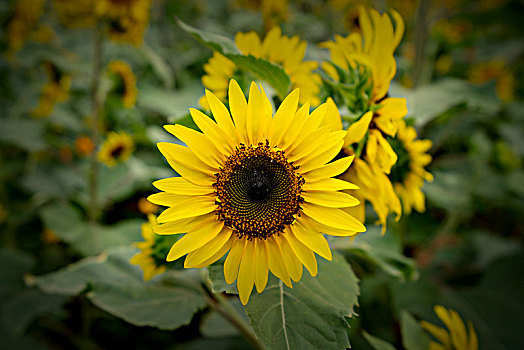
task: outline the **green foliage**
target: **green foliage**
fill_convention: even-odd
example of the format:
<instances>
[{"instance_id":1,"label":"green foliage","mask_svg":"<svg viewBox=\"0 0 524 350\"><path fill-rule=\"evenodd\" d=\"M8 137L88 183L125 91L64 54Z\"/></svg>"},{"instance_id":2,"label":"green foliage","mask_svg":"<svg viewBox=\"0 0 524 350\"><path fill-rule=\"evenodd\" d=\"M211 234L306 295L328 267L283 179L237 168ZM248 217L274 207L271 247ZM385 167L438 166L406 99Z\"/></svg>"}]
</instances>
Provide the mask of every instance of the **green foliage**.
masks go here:
<instances>
[{"instance_id":1,"label":"green foliage","mask_svg":"<svg viewBox=\"0 0 524 350\"><path fill-rule=\"evenodd\" d=\"M402 310L400 316L400 324L402 336L402 344L406 350L423 350L429 348L429 337L422 328L415 318L405 310Z\"/></svg>"},{"instance_id":2,"label":"green foliage","mask_svg":"<svg viewBox=\"0 0 524 350\"><path fill-rule=\"evenodd\" d=\"M268 349L293 349L297 348L306 349L311 348L334 349L347 348L349 344L347 330L349 326L346 317L351 317L355 315L354 309L359 295L358 280L349 266L342 257L335 255L332 262L319 260L319 273L317 277L303 276L302 280L291 289L275 278L271 278L263 294L253 294L246 306L246 311L254 331Z\"/></svg>"},{"instance_id":3,"label":"green foliage","mask_svg":"<svg viewBox=\"0 0 524 350\"><path fill-rule=\"evenodd\" d=\"M364 338L367 340L374 350L394 350L395 348L394 346L387 342L364 331L363 334Z\"/></svg>"},{"instance_id":4,"label":"green foliage","mask_svg":"<svg viewBox=\"0 0 524 350\"><path fill-rule=\"evenodd\" d=\"M130 323L141 326L151 326L163 329L175 329L190 322L195 312L204 307L205 301L201 291L198 276L192 271L171 272L162 279L147 284L142 282L142 274L139 268L130 264L129 260L136 252L135 248L121 247L110 250L98 256L87 258L64 269L42 276L34 276L29 278L29 283L38 287L47 293L74 296L85 290L88 298L92 303L100 308L121 318Z\"/></svg>"}]
</instances>

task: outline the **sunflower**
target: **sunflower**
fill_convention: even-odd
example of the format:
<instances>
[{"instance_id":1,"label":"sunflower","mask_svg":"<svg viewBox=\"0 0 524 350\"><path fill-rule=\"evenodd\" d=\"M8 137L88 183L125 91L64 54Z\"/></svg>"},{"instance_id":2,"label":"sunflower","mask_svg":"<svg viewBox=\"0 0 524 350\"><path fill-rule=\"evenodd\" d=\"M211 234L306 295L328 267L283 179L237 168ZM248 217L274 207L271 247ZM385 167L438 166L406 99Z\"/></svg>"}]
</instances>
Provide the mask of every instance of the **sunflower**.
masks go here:
<instances>
[{"instance_id":1,"label":"sunflower","mask_svg":"<svg viewBox=\"0 0 524 350\"><path fill-rule=\"evenodd\" d=\"M38 23L44 11L45 0L17 0L14 6L14 11L12 17L6 27L7 49L7 54L9 58L12 58L23 46L28 38L34 33L38 32L39 28Z\"/></svg>"},{"instance_id":2,"label":"sunflower","mask_svg":"<svg viewBox=\"0 0 524 350\"><path fill-rule=\"evenodd\" d=\"M383 227L382 233L384 233L386 228L387 219L390 213L394 213L397 215L396 220L400 219L401 209L401 204L399 199L394 191L390 180L376 160L377 155L371 162L365 153L368 147L364 147L366 139L366 135L370 134L368 128L373 112L368 112L355 122L350 125L344 138L343 153L356 157L350 167L339 177L358 186L358 189L349 189L344 191L361 201L358 205L342 209L362 222L365 222L365 200L370 202L378 217L378 221ZM321 125L326 126L331 126L332 130L338 130L342 129L342 124L333 123L333 120L341 119L339 112L333 101L329 98L327 103L330 108L332 119L330 120L325 119ZM379 150L379 154L383 152ZM381 159L380 155L377 159Z\"/></svg>"},{"instance_id":3,"label":"sunflower","mask_svg":"<svg viewBox=\"0 0 524 350\"><path fill-rule=\"evenodd\" d=\"M431 350L478 350L478 339L474 328L470 320L467 323L467 330L463 321L455 310L447 309L439 304L434 307L435 312L447 329L442 328L424 320L420 322L421 326L433 336L436 341L431 341L429 348Z\"/></svg>"},{"instance_id":4,"label":"sunflower","mask_svg":"<svg viewBox=\"0 0 524 350\"><path fill-rule=\"evenodd\" d=\"M110 132L101 147L98 153L98 160L104 163L110 167L115 166L119 162L123 162L129 158L132 153L134 149L134 143L132 137L128 134L124 132Z\"/></svg>"},{"instance_id":5,"label":"sunflower","mask_svg":"<svg viewBox=\"0 0 524 350\"><path fill-rule=\"evenodd\" d=\"M472 67L469 73L469 80L475 84L482 84L492 80L496 80L496 93L501 100L505 102L510 102L514 100L515 96L515 79L512 73L508 69L505 62L500 60L495 60L493 61L479 63L473 66Z\"/></svg>"},{"instance_id":6,"label":"sunflower","mask_svg":"<svg viewBox=\"0 0 524 350\"><path fill-rule=\"evenodd\" d=\"M107 69L108 73L116 77L115 90L121 95L123 107L130 108L135 105L136 101L137 94L136 79L130 66L127 62L119 60L112 60L109 64Z\"/></svg>"},{"instance_id":7,"label":"sunflower","mask_svg":"<svg viewBox=\"0 0 524 350\"><path fill-rule=\"evenodd\" d=\"M53 8L55 11L61 24L69 28L80 28L93 26L95 22L95 2L91 0L78 0L74 1L66 0L52 0Z\"/></svg>"},{"instance_id":8,"label":"sunflower","mask_svg":"<svg viewBox=\"0 0 524 350\"><path fill-rule=\"evenodd\" d=\"M361 27L361 33L352 33L346 37L336 35L334 41L322 43L321 47L329 49L332 62L344 70L355 69L357 63L361 64L370 69L373 83L373 91L370 97L371 102L378 102L386 95L390 84L396 72L396 62L393 54L401 40L404 32L404 23L401 16L395 11L391 9L391 15L395 23L395 29L390 18L386 13L381 15L374 9L367 11L364 7L360 7L359 23ZM334 80L340 79L335 69L330 63L326 63L321 66Z\"/></svg>"},{"instance_id":9,"label":"sunflower","mask_svg":"<svg viewBox=\"0 0 524 350\"><path fill-rule=\"evenodd\" d=\"M338 236L350 236L365 231L365 227L356 219L340 209L358 204L358 200L340 190L357 188L352 184L332 177L342 173L351 163L354 157L346 157L330 162L340 152L346 132L320 126L328 110L327 105L321 105L309 115L309 102L298 110L299 92L297 88L286 97L274 115L267 94L253 82L250 87L248 102L237 81L231 80L228 93L230 112L212 92L205 91L215 121L194 108L190 110L192 118L202 133L180 125L166 126L166 130L172 133L188 147L172 143L159 143L158 147L169 163L181 177L162 179L153 184L162 192L149 196L151 202L169 207L160 214L155 232L162 235L186 233L170 250L167 260L173 261L187 254L184 264L186 268L206 267L228 253L224 265L225 281L231 284L236 280L240 299L245 306L254 286L260 294L267 284L269 270L291 289L292 281L298 282L301 278L304 265L313 277L318 273L315 253L331 261L332 255L323 233Z\"/></svg>"},{"instance_id":10,"label":"sunflower","mask_svg":"<svg viewBox=\"0 0 524 350\"><path fill-rule=\"evenodd\" d=\"M289 7L289 0L236 0L234 4L242 8L244 8L257 11L262 14L262 16L264 23L264 27L268 29L279 23L286 21L288 17Z\"/></svg>"},{"instance_id":11,"label":"sunflower","mask_svg":"<svg viewBox=\"0 0 524 350\"><path fill-rule=\"evenodd\" d=\"M137 46L142 44L144 32L149 22L149 13L152 0L98 0L95 6L95 12L98 17L105 19L108 23L108 28L109 38L114 41L130 43Z\"/></svg>"},{"instance_id":12,"label":"sunflower","mask_svg":"<svg viewBox=\"0 0 524 350\"><path fill-rule=\"evenodd\" d=\"M403 206L403 210L405 214L411 214L412 207L419 212L425 211L425 197L421 189L425 180L428 181L433 181L433 176L423 168L431 162L431 156L426 153L432 146L431 140L416 140L417 134L414 128L406 125L402 120L397 134L395 138L390 138L389 141L399 156L399 160L393 167L390 176L392 182L396 193L401 198Z\"/></svg>"},{"instance_id":13,"label":"sunflower","mask_svg":"<svg viewBox=\"0 0 524 350\"><path fill-rule=\"evenodd\" d=\"M161 274L166 271L167 267L164 259L155 258L155 246L157 241L153 228L157 223L155 215L149 214L147 223L142 224L142 236L145 241L134 243L135 246L141 251L131 258L130 263L135 265L139 265L143 271L145 281L149 280L155 276Z\"/></svg>"},{"instance_id":14,"label":"sunflower","mask_svg":"<svg viewBox=\"0 0 524 350\"><path fill-rule=\"evenodd\" d=\"M316 107L320 102L319 96L321 79L319 75L312 72L319 66L315 61L304 61L307 43L300 40L298 36L290 37L282 35L279 27L273 27L262 41L255 32L237 33L235 43L242 54L266 59L273 63L281 66L290 77L292 88L300 88L301 93L300 100L301 105L307 102ZM240 73L234 63L226 57L214 51L212 58L203 66L207 74L202 77L202 82L205 87L213 92L222 102L226 101L229 80ZM209 104L205 95L200 100L200 105L209 110Z\"/></svg>"},{"instance_id":15,"label":"sunflower","mask_svg":"<svg viewBox=\"0 0 524 350\"><path fill-rule=\"evenodd\" d=\"M64 102L69 98L69 94L71 82L71 77L68 75L63 73L58 67L51 63L47 62L44 65L45 70L48 77L48 81L42 88L38 105L32 110L31 115L34 117L40 118L49 116L53 110L55 105L60 102Z\"/></svg>"}]
</instances>

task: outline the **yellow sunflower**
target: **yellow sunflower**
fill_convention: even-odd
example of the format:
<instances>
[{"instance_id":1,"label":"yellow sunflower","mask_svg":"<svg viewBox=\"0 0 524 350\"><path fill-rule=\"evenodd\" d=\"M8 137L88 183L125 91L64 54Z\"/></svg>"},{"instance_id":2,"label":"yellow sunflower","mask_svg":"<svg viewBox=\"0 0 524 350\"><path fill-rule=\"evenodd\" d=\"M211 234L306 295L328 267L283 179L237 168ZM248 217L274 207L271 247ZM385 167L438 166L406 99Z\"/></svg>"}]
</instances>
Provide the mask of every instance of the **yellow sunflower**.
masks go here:
<instances>
[{"instance_id":1,"label":"yellow sunflower","mask_svg":"<svg viewBox=\"0 0 524 350\"><path fill-rule=\"evenodd\" d=\"M136 79L130 66L127 62L119 60L114 60L109 63L107 70L109 73L117 77L117 81L115 85L116 86L115 90L121 95L122 99L122 103L124 107L129 108L133 107L136 102L137 94Z\"/></svg>"},{"instance_id":2,"label":"yellow sunflower","mask_svg":"<svg viewBox=\"0 0 524 350\"><path fill-rule=\"evenodd\" d=\"M264 22L264 28L268 29L282 22L286 21L288 17L289 7L289 0L236 0L234 4L242 8L259 11L262 15Z\"/></svg>"},{"instance_id":3,"label":"yellow sunflower","mask_svg":"<svg viewBox=\"0 0 524 350\"><path fill-rule=\"evenodd\" d=\"M53 64L48 62L44 64L44 66L49 80L42 88L38 105L32 110L31 115L34 117L41 118L49 116L52 112L56 104L60 102L64 102L69 98L69 94L71 82L71 78L69 75L65 74L57 67Z\"/></svg>"},{"instance_id":4,"label":"yellow sunflower","mask_svg":"<svg viewBox=\"0 0 524 350\"><path fill-rule=\"evenodd\" d=\"M401 211L401 204L399 199L394 190L390 180L376 160L383 158L383 151L379 149L376 153L374 159L370 160L366 153L368 147L364 147L366 139L366 135L370 134L369 128L372 112L368 112L348 127L346 136L344 140L343 150L345 154L356 156L350 167L339 177L358 186L358 189L349 189L344 191L357 198L360 202L358 205L343 209L363 223L365 222L365 200L369 201L378 217L378 222L383 226L382 233L384 233L386 228L387 219L390 213L394 213L397 215L396 220L400 219ZM328 99L327 104L330 109L332 117L331 120L324 119L322 126L331 126L332 130L342 130L341 117L337 108L332 100ZM332 122L338 119L339 123ZM389 143L386 143L390 148Z\"/></svg>"},{"instance_id":5,"label":"yellow sunflower","mask_svg":"<svg viewBox=\"0 0 524 350\"><path fill-rule=\"evenodd\" d=\"M431 334L436 341L431 341L429 348L431 350L478 350L478 339L475 330L471 321L467 321L467 330L463 321L455 310L445 308L445 307L437 304L434 308L435 313L444 324L447 329L435 325L424 320L420 322L421 326Z\"/></svg>"},{"instance_id":6,"label":"yellow sunflower","mask_svg":"<svg viewBox=\"0 0 524 350\"><path fill-rule=\"evenodd\" d=\"M235 42L240 52L245 55L252 55L258 58L263 58L281 66L290 77L292 88L300 88L301 93L300 100L301 105L307 102L316 107L320 102L318 95L320 91L321 77L313 71L319 66L315 61L304 61L307 43L300 40L298 36L290 37L282 35L279 27L273 27L267 34L263 40L254 32L236 33ZM214 52L213 57L203 66L206 73L201 80L204 86L225 102L228 88L229 80L237 74L237 68L233 62L221 54ZM205 95L200 100L201 106L209 110L209 104Z\"/></svg>"},{"instance_id":7,"label":"yellow sunflower","mask_svg":"<svg viewBox=\"0 0 524 350\"><path fill-rule=\"evenodd\" d=\"M299 99L298 88L288 95L273 116L271 104L263 89L251 83L248 102L237 81L231 80L228 93L230 110L211 92L205 91L215 121L198 110L190 109L191 116L202 133L180 125L166 126L166 130L172 133L188 147L173 143L159 143L158 147L174 170L182 176L155 181L154 185L162 191L149 197L150 202L168 207L158 218L159 224L154 231L160 235L186 233L170 250L167 260L173 261L187 254L184 264L186 268L206 267L228 253L224 265L224 273L227 284L236 280L241 302L246 305L254 285L260 294L267 284L269 271L289 287L301 279L304 265L314 277L317 273L316 253L329 261L332 257L329 246L323 234L339 236L350 236L365 231L365 227L356 219L340 209L358 204L358 200L340 190L357 188L352 183L332 178L347 169L354 157L347 157L331 162L341 149L346 131L332 131L330 126L320 127L328 110L327 105L321 105L309 115L309 102L297 110Z\"/></svg>"},{"instance_id":8,"label":"yellow sunflower","mask_svg":"<svg viewBox=\"0 0 524 350\"><path fill-rule=\"evenodd\" d=\"M515 97L515 79L512 73L508 69L505 62L500 60L495 60L487 62L479 63L473 66L472 67L469 73L469 80L475 84L482 84L492 80L496 80L496 93L501 100L507 102L513 101Z\"/></svg>"},{"instance_id":9,"label":"yellow sunflower","mask_svg":"<svg viewBox=\"0 0 524 350\"><path fill-rule=\"evenodd\" d=\"M111 167L115 166L118 162L123 162L129 158L132 153L134 149L134 143L132 137L128 134L124 132L120 132L118 133L113 131L108 134L106 139L102 145L98 153L98 160L104 163L108 166Z\"/></svg>"},{"instance_id":10,"label":"yellow sunflower","mask_svg":"<svg viewBox=\"0 0 524 350\"><path fill-rule=\"evenodd\" d=\"M110 39L117 42L124 42L139 46L142 43L144 32L149 22L149 13L152 0L100 0L96 2L95 9L97 16L108 21L109 25L108 30Z\"/></svg>"},{"instance_id":11,"label":"yellow sunflower","mask_svg":"<svg viewBox=\"0 0 524 350\"><path fill-rule=\"evenodd\" d=\"M130 263L135 265L139 265L143 272L145 282L156 276L166 271L166 265L162 261L158 262L154 255L154 250L156 241L154 232L153 231L153 227L157 225L156 216L149 214L147 223L142 224L142 236L144 241L135 243L135 245L141 251L131 258Z\"/></svg>"},{"instance_id":12,"label":"yellow sunflower","mask_svg":"<svg viewBox=\"0 0 524 350\"><path fill-rule=\"evenodd\" d=\"M425 180L428 181L433 181L433 176L423 168L431 162L432 157L426 153L432 146L431 140L416 140L417 134L414 128L406 125L402 120L397 134L395 138L390 138L390 142L399 156L399 160L393 167L390 176L392 182L396 193L402 199L403 210L405 214L411 214L412 207L419 212L425 211L425 197L421 189Z\"/></svg>"},{"instance_id":13,"label":"yellow sunflower","mask_svg":"<svg viewBox=\"0 0 524 350\"><path fill-rule=\"evenodd\" d=\"M373 90L370 102L376 102L380 100L386 95L390 84L396 72L396 62L393 54L401 40L404 32L404 23L400 15L395 11L391 9L391 15L395 23L395 28L389 16L385 13L381 15L374 9L367 11L364 7L360 7L359 23L361 28L361 33L352 33L346 37L336 35L334 41L322 43L321 47L327 48L330 52L331 60L336 65L345 70L355 69L357 63L364 65L370 69L373 83ZM339 77L334 67L328 63L324 63L322 67L332 78L338 81Z\"/></svg>"}]
</instances>

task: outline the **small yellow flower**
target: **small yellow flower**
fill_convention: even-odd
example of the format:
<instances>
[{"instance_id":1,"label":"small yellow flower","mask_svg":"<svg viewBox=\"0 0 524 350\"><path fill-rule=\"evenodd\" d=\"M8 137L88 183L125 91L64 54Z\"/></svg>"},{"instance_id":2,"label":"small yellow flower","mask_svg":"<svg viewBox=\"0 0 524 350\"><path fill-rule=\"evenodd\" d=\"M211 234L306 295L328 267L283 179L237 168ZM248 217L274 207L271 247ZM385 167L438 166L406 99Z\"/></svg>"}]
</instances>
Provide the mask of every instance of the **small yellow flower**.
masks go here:
<instances>
[{"instance_id":1,"label":"small yellow flower","mask_svg":"<svg viewBox=\"0 0 524 350\"><path fill-rule=\"evenodd\" d=\"M31 115L34 117L39 118L48 117L52 112L56 104L60 102L64 102L69 98L69 94L71 82L71 77L63 73L58 67L51 63L47 62L44 66L49 80L42 88L42 89L38 105L32 110Z\"/></svg>"},{"instance_id":2,"label":"small yellow flower","mask_svg":"<svg viewBox=\"0 0 524 350\"><path fill-rule=\"evenodd\" d=\"M114 41L130 43L137 46L142 43L145 30L149 22L149 13L152 0L97 0L95 7L95 12L98 17L106 20L109 24L109 38Z\"/></svg>"},{"instance_id":3,"label":"small yellow flower","mask_svg":"<svg viewBox=\"0 0 524 350\"><path fill-rule=\"evenodd\" d=\"M143 277L146 282L155 276L161 274L166 271L166 265L158 263L154 256L154 251L156 240L156 236L152 229L157 223L155 215L149 214L147 223L142 224L142 236L144 240L143 242L138 242L134 244L141 251L131 258L130 263L135 265L139 265L143 272Z\"/></svg>"},{"instance_id":4,"label":"small yellow flower","mask_svg":"<svg viewBox=\"0 0 524 350\"><path fill-rule=\"evenodd\" d=\"M436 305L434 308L435 313L444 324L446 328L442 328L424 320L420 322L421 326L431 334L435 340L431 341L429 349L432 350L478 350L478 339L474 328L470 320L467 323L467 331L465 324L456 311L444 307L440 305Z\"/></svg>"},{"instance_id":5,"label":"small yellow flower","mask_svg":"<svg viewBox=\"0 0 524 350\"><path fill-rule=\"evenodd\" d=\"M137 94L136 79L130 66L127 62L119 60L112 60L109 64L107 69L108 73L113 75L117 77L116 87L114 90L121 95L123 106L127 108L130 108L134 106L136 102Z\"/></svg>"},{"instance_id":6,"label":"small yellow flower","mask_svg":"<svg viewBox=\"0 0 524 350\"><path fill-rule=\"evenodd\" d=\"M397 134L395 138L390 138L390 142L399 156L399 160L394 166L391 172L390 177L397 195L401 198L404 214L410 214L413 208L419 212L425 211L425 196L421 189L425 181L433 181L433 176L423 168L431 162L431 156L426 153L432 146L431 140L416 140L417 134L414 128L406 125L402 120Z\"/></svg>"},{"instance_id":7,"label":"small yellow flower","mask_svg":"<svg viewBox=\"0 0 524 350\"><path fill-rule=\"evenodd\" d=\"M78 154L82 156L86 156L92 153L95 147L90 137L86 136L79 136L75 141L75 149Z\"/></svg>"},{"instance_id":8,"label":"small yellow flower","mask_svg":"<svg viewBox=\"0 0 524 350\"><path fill-rule=\"evenodd\" d=\"M290 77L292 89L299 88L301 92L300 99L301 104L308 102L313 106L317 106L320 102L319 96L321 79L319 75L313 72L319 65L313 61L304 61L307 43L300 40L298 36L290 37L282 35L279 27L273 27L267 34L263 40L254 32L236 33L235 42L240 52L245 55L252 55L258 58L263 58L281 66ZM226 98L229 80L234 77L237 69L233 62L219 53L215 52L210 60L203 66L207 74L202 77L202 84L224 102ZM204 108L210 109L205 95L200 99L200 103Z\"/></svg>"},{"instance_id":9,"label":"small yellow flower","mask_svg":"<svg viewBox=\"0 0 524 350\"><path fill-rule=\"evenodd\" d=\"M357 188L352 184L333 177L345 171L354 157L346 157L331 162L341 149L346 132L320 126L325 119L330 106L320 105L310 115L308 102L298 110L299 90L295 90L286 97L274 115L269 99L263 90L252 82L247 102L243 91L235 80L231 80L228 93L229 110L212 92L206 92L214 120L197 110L190 109L193 120L202 132L179 125L169 126L165 128L188 146L171 143L159 143L158 147L169 163L180 176L155 181L154 186L163 191L147 198L153 203L169 207L159 215L155 233L163 235L186 234L171 247L167 260L172 261L185 256L184 268L198 268L208 266L227 254L224 266L225 281L231 284L236 280L241 302L245 305L248 301L254 286L260 294L267 285L269 271L289 287L301 280L304 265L313 277L318 273L315 253L328 260L333 257L324 234L339 236L353 236L366 230L361 222L341 209L359 204L358 200L340 190Z\"/></svg>"},{"instance_id":10,"label":"small yellow flower","mask_svg":"<svg viewBox=\"0 0 524 350\"><path fill-rule=\"evenodd\" d=\"M396 62L393 54L400 42L404 32L404 23L400 15L395 11L391 9L391 16L396 24L394 28L389 15L385 14L380 15L376 10L372 9L368 11L362 6L360 10L359 22L361 27L361 33L353 33L346 37L336 35L335 40L321 44L321 46L329 49L332 62L345 70L355 69L357 63L365 65L371 70L373 85L373 91L369 102L376 102L382 99L386 95L390 84L396 72ZM321 67L337 81L339 78L334 69L328 62Z\"/></svg>"},{"instance_id":11,"label":"small yellow flower","mask_svg":"<svg viewBox=\"0 0 524 350\"><path fill-rule=\"evenodd\" d=\"M132 137L128 134L124 132L120 132L118 133L113 131L108 134L106 139L102 145L98 153L98 160L104 163L109 167L113 167L119 162L123 162L129 158L132 153L134 149L134 143Z\"/></svg>"}]
</instances>

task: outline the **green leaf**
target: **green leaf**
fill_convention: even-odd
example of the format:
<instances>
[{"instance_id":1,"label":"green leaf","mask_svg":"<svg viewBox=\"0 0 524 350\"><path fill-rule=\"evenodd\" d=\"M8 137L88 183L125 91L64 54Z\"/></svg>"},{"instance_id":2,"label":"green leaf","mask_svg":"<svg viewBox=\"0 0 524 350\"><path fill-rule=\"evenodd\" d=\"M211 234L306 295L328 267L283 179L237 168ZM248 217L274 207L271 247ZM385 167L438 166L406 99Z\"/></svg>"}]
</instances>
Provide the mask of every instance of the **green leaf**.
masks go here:
<instances>
[{"instance_id":1,"label":"green leaf","mask_svg":"<svg viewBox=\"0 0 524 350\"><path fill-rule=\"evenodd\" d=\"M223 262L218 262L207 267L208 272L207 279L211 286L212 291L215 293L219 293L224 292L232 294L238 294L236 283L236 281L232 284L227 284L225 280L223 269Z\"/></svg>"},{"instance_id":2,"label":"green leaf","mask_svg":"<svg viewBox=\"0 0 524 350\"><path fill-rule=\"evenodd\" d=\"M402 344L406 350L425 350L429 348L429 344L430 340L428 335L422 328L415 318L411 314L404 310L402 310L400 316L400 323L402 338Z\"/></svg>"},{"instance_id":3,"label":"green leaf","mask_svg":"<svg viewBox=\"0 0 524 350\"><path fill-rule=\"evenodd\" d=\"M379 228L375 227L370 227L366 233L356 236L354 240L338 240L333 246L341 250L350 257L355 256L363 260L368 263L374 264L388 274L402 281L408 280L412 280L418 277L418 272L416 268L414 260L406 257L402 253L402 247L394 234L381 235Z\"/></svg>"},{"instance_id":4,"label":"green leaf","mask_svg":"<svg viewBox=\"0 0 524 350\"><path fill-rule=\"evenodd\" d=\"M369 343L372 347L373 349L378 350L395 350L395 347L391 344L390 343L372 335L364 331L362 333L364 337Z\"/></svg>"},{"instance_id":5,"label":"green leaf","mask_svg":"<svg viewBox=\"0 0 524 350\"><path fill-rule=\"evenodd\" d=\"M220 338L239 335L238 329L236 328L218 312L212 310L204 317L200 327L200 331L203 336L211 338ZM235 298L229 298L228 301L231 305L237 312L244 319L246 323L249 321L243 306L238 298L234 297Z\"/></svg>"},{"instance_id":6,"label":"green leaf","mask_svg":"<svg viewBox=\"0 0 524 350\"><path fill-rule=\"evenodd\" d=\"M9 119L3 118L0 127L0 141L13 144L27 151L34 152L42 150L46 148L46 144L44 138L44 123L40 120L14 119Z\"/></svg>"},{"instance_id":7,"label":"green leaf","mask_svg":"<svg viewBox=\"0 0 524 350\"><path fill-rule=\"evenodd\" d=\"M140 88L137 100L139 107L159 114L167 118L170 123L174 123L187 115L190 107L194 107L198 105L198 99L202 96L204 92L201 85L198 83L190 85L183 89L174 91L147 85Z\"/></svg>"},{"instance_id":8,"label":"green leaf","mask_svg":"<svg viewBox=\"0 0 524 350\"><path fill-rule=\"evenodd\" d=\"M267 286L262 294L253 293L249 302L245 307L252 326L257 336L268 349L341 349L349 346L347 316L353 316L359 293L358 280L348 264L341 256L335 255L332 262L319 259L319 270L317 278L306 275L291 289L287 287L278 279L271 277Z\"/></svg>"},{"instance_id":9,"label":"green leaf","mask_svg":"<svg viewBox=\"0 0 524 350\"><path fill-rule=\"evenodd\" d=\"M32 276L27 280L31 285L35 285L47 293L66 295L76 295L88 289L87 297L98 307L130 323L140 326L150 326L168 330L189 324L194 314L206 305L205 299L200 289L198 273L194 270L170 271L148 283L143 282L141 269L129 263L130 258L136 253L136 249L129 247L118 247L98 256L84 259L61 270L42 276Z\"/></svg>"},{"instance_id":10,"label":"green leaf","mask_svg":"<svg viewBox=\"0 0 524 350\"><path fill-rule=\"evenodd\" d=\"M182 29L189 33L200 42L211 49L220 53L234 62L239 69L247 71L255 75L256 78L265 81L271 85L281 99L285 97L289 91L291 82L289 77L282 67L273 63L266 59L255 57L251 55L244 55L240 54L234 42L228 38L215 34L202 31L192 27L186 24L177 18L178 23Z\"/></svg>"},{"instance_id":11,"label":"green leaf","mask_svg":"<svg viewBox=\"0 0 524 350\"><path fill-rule=\"evenodd\" d=\"M234 62L238 68L250 72L255 75L256 78L265 81L271 85L281 99L285 98L290 89L291 82L289 77L282 67L262 58L257 58L251 55L229 54L224 55Z\"/></svg>"},{"instance_id":12,"label":"green leaf","mask_svg":"<svg viewBox=\"0 0 524 350\"><path fill-rule=\"evenodd\" d=\"M397 84L392 83L390 92L392 96L397 96L406 97L408 101L408 117L414 117L416 124L420 126L425 124L452 107L464 102L468 103L468 107L481 109L487 113L494 113L500 106L500 101L496 97L493 84L477 86L463 80L448 78L450 79L443 79L431 84L422 86L412 90L406 89Z\"/></svg>"},{"instance_id":13,"label":"green leaf","mask_svg":"<svg viewBox=\"0 0 524 350\"><path fill-rule=\"evenodd\" d=\"M234 41L224 36L212 33L202 31L191 26L183 22L183 21L176 17L175 19L180 27L185 31L192 35L195 39L211 49L219 52L223 54L235 54L239 52L235 45Z\"/></svg>"}]
</instances>

